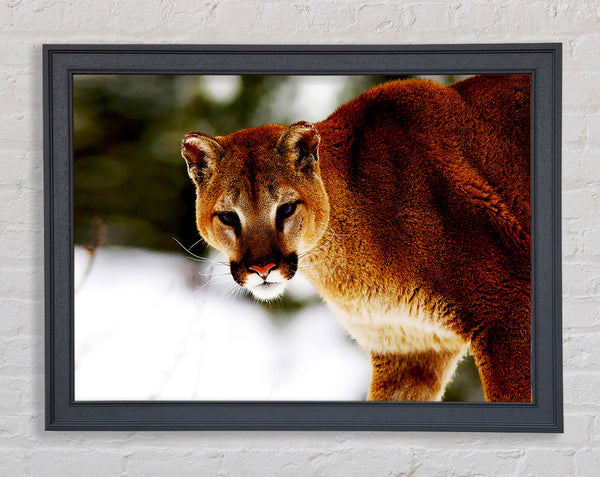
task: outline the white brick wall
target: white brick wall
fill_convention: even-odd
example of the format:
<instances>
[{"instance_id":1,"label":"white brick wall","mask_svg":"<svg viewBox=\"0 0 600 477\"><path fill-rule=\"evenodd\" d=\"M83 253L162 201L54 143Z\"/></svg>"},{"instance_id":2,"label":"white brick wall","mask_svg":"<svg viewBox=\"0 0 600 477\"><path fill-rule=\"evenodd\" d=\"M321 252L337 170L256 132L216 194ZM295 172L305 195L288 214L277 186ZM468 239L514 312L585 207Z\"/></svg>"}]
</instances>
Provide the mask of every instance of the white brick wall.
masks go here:
<instances>
[{"instance_id":1,"label":"white brick wall","mask_svg":"<svg viewBox=\"0 0 600 477\"><path fill-rule=\"evenodd\" d=\"M411 475L415 476L520 475L600 475L600 258L600 3L595 0L564 1L532 0L393 1L373 0L192 0L173 2L101 0L89 1L5 0L0 6L0 476L163 475ZM264 432L166 432L48 433L43 431L43 285L41 106L41 43L425 43L512 42L564 42L564 109L563 188L565 383L565 435L440 433Z\"/></svg>"}]
</instances>

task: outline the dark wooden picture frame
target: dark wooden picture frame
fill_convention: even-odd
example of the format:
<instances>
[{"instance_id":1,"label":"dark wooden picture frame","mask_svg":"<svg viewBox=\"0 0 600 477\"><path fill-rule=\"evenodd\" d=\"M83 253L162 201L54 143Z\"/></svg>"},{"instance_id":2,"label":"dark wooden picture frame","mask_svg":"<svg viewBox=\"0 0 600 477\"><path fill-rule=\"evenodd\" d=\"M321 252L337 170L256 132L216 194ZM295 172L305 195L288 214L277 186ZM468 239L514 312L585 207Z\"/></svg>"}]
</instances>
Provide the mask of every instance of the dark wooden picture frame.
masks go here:
<instances>
[{"instance_id":1,"label":"dark wooden picture frame","mask_svg":"<svg viewBox=\"0 0 600 477\"><path fill-rule=\"evenodd\" d=\"M493 45L362 46L272 46L44 45L45 287L46 429L52 430L352 430L504 431L515 432L562 432L561 273L560 217L561 93L561 44L497 44ZM76 401L74 387L73 202L73 74L266 74L298 75L407 74L471 74L518 73L531 75L532 118L532 365L533 403L458 403L235 401Z\"/></svg>"}]
</instances>

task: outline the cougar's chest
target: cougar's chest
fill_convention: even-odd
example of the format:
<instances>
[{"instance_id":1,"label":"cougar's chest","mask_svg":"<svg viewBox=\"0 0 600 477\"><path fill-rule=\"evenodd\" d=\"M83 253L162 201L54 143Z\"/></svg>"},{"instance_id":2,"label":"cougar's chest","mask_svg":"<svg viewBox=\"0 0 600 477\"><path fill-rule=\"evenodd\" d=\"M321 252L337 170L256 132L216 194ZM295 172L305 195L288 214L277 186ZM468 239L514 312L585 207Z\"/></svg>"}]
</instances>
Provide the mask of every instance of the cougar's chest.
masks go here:
<instances>
[{"instance_id":1,"label":"cougar's chest","mask_svg":"<svg viewBox=\"0 0 600 477\"><path fill-rule=\"evenodd\" d=\"M467 343L448 326L454 319L450 307L444 306L444 301L436 297L427 295L416 286L410 284L395 270L386 271L383 265L370 266L381 261L368 255L361 245L356 227L336 227L324 239L323 243L310 254L298 270L306 272L306 276L320 293L341 323L362 348L369 352L380 353L406 353L432 350L463 349Z\"/></svg>"},{"instance_id":2,"label":"cougar's chest","mask_svg":"<svg viewBox=\"0 0 600 477\"><path fill-rule=\"evenodd\" d=\"M435 306L430 304L422 298L413 296L411 301L393 300L394 304L382 303L378 300L363 303L339 304L327 300L330 307L348 332L359 344L366 351L380 354L391 353L399 353L403 354L433 350L440 351L450 349L458 349L466 347L467 343L457 334L449 328L448 323L452 318Z\"/></svg>"}]
</instances>

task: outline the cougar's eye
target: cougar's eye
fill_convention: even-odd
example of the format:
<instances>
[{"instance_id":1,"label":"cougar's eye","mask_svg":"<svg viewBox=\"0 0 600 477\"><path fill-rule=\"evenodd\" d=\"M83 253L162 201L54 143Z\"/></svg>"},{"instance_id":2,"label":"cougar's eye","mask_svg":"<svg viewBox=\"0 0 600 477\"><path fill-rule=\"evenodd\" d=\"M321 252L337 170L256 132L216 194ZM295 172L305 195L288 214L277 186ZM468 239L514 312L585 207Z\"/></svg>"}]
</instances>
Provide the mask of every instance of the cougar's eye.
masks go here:
<instances>
[{"instance_id":1,"label":"cougar's eye","mask_svg":"<svg viewBox=\"0 0 600 477\"><path fill-rule=\"evenodd\" d=\"M281 222L292 215L293 215L296 209L297 205L297 203L287 203L280 206L277 211L277 219L276 217L277 222Z\"/></svg>"},{"instance_id":2,"label":"cougar's eye","mask_svg":"<svg viewBox=\"0 0 600 477\"><path fill-rule=\"evenodd\" d=\"M217 216L224 225L231 226L237 226L239 223L239 219L238 215L234 212L220 212L216 214Z\"/></svg>"}]
</instances>

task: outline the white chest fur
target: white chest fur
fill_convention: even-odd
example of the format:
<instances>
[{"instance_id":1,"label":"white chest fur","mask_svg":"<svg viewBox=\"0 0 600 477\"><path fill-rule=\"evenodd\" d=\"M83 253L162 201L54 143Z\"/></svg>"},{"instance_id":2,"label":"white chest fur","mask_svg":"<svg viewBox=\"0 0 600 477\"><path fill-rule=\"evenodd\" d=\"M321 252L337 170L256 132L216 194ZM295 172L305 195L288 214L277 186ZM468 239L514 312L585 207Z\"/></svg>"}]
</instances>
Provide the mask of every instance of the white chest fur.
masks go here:
<instances>
[{"instance_id":1,"label":"white chest fur","mask_svg":"<svg viewBox=\"0 0 600 477\"><path fill-rule=\"evenodd\" d=\"M383 307L370 305L358 308L354 311L349 311L341 308L332 303L328 303L341 323L365 351L381 354L388 353L408 353L432 350L436 351L466 349L467 343L458 335L443 325L444 321L436 310L428 307L422 302L413 304L409 305L398 305L391 309L387 310Z\"/></svg>"}]
</instances>

